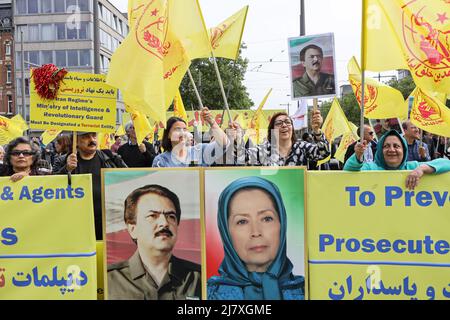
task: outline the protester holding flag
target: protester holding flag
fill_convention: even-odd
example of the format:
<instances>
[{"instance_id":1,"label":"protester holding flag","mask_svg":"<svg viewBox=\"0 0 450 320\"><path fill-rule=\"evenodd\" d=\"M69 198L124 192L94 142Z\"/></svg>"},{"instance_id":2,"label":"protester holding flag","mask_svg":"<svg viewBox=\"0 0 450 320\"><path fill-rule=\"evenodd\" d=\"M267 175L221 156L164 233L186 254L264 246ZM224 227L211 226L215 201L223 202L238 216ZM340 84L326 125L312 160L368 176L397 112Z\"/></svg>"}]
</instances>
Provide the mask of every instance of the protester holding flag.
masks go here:
<instances>
[{"instance_id":1,"label":"protester holding flag","mask_svg":"<svg viewBox=\"0 0 450 320\"><path fill-rule=\"evenodd\" d=\"M404 137L407 142L408 146L408 153L407 157L408 161L417 161L421 162L430 161L431 159L428 149L428 145L420 140L420 130L410 121L408 120L402 123L402 127L404 132Z\"/></svg>"},{"instance_id":2,"label":"protester holding flag","mask_svg":"<svg viewBox=\"0 0 450 320\"><path fill-rule=\"evenodd\" d=\"M364 162L370 162L374 161L374 156L376 152L377 148L377 144L375 140L374 141L375 134L374 130L369 125L365 125L364 128L364 136L363 141L367 141L368 147L367 149L366 147L364 158ZM355 147L357 143L358 142L353 142L347 149L344 160L344 164L355 152ZM359 133L360 129L358 128L357 132Z\"/></svg>"},{"instance_id":3,"label":"protester holding flag","mask_svg":"<svg viewBox=\"0 0 450 320\"><path fill-rule=\"evenodd\" d=\"M26 137L18 137L10 142L7 146L4 158L4 163L0 165L0 176L11 176L11 180L15 182L18 181L27 176L40 175L38 168L38 161L40 158L40 153L38 148Z\"/></svg>"},{"instance_id":4,"label":"protester holding flag","mask_svg":"<svg viewBox=\"0 0 450 320\"><path fill-rule=\"evenodd\" d=\"M363 141L355 146L355 154L351 156L345 164L344 170L349 171L384 170L413 170L408 176L406 180L406 188L413 190L417 186L421 177L425 174L443 173L450 171L450 160L444 159L436 159L428 162L420 163L417 161L407 161L408 151L408 146L406 140L395 130L390 130L380 138L374 160L374 162L364 162L364 154L367 147L367 141Z\"/></svg>"},{"instance_id":5,"label":"protester holding flag","mask_svg":"<svg viewBox=\"0 0 450 320\"><path fill-rule=\"evenodd\" d=\"M138 142L135 128L133 122L129 121L125 126L125 130L128 138L128 142L124 144L119 148L117 153L121 156L123 160L127 165L129 167L151 167L154 159L156 155L153 147L150 143L144 140Z\"/></svg>"},{"instance_id":6,"label":"protester holding flag","mask_svg":"<svg viewBox=\"0 0 450 320\"><path fill-rule=\"evenodd\" d=\"M201 115L202 120L207 122L211 128L210 132L215 140L209 143L199 143L192 146L190 142L188 129L186 123L183 119L176 117L172 117L168 119L164 132L162 140L162 146L165 152L157 156L153 162L153 167L171 167L202 166L209 166L222 157L229 145L229 140L224 132L213 119L211 112L207 108L203 108Z\"/></svg>"},{"instance_id":7,"label":"protester holding flag","mask_svg":"<svg viewBox=\"0 0 450 320\"><path fill-rule=\"evenodd\" d=\"M300 166L307 162L305 160L316 161L321 160L326 158L330 155L329 144L320 128L323 122L320 112L321 111L317 110L313 112L312 121L312 132L314 139L314 143L309 143L300 139L296 139L293 128L293 123L288 114L284 112L274 114L269 124L268 131L268 140L254 148L249 148L249 164L253 165L274 166Z\"/></svg>"},{"instance_id":8,"label":"protester holding flag","mask_svg":"<svg viewBox=\"0 0 450 320\"><path fill-rule=\"evenodd\" d=\"M61 160L61 168L54 168L58 174L66 174L70 172L73 174L92 174L92 184L95 226L96 236L97 240L102 240L102 213L101 190L101 168L126 168L127 166L120 157L109 150L98 150L97 133L93 132L77 132L77 146L78 152L65 155Z\"/></svg>"},{"instance_id":9,"label":"protester holding flag","mask_svg":"<svg viewBox=\"0 0 450 320\"><path fill-rule=\"evenodd\" d=\"M122 143L122 140L120 136L116 135L115 134L114 140L115 138L115 141L113 145L111 146L111 150L113 153L117 153Z\"/></svg>"}]
</instances>

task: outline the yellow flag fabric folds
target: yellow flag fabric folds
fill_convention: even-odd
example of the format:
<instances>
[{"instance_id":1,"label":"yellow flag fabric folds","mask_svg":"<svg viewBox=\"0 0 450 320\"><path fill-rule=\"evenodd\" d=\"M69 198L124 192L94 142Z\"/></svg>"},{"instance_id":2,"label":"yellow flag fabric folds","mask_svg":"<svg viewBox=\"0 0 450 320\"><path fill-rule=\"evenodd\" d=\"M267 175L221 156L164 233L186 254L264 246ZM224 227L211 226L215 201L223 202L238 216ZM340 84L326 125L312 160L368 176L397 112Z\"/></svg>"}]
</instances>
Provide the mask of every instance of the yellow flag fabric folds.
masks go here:
<instances>
[{"instance_id":1,"label":"yellow flag fabric folds","mask_svg":"<svg viewBox=\"0 0 450 320\"><path fill-rule=\"evenodd\" d=\"M173 102L174 108L174 116L178 117L186 121L187 121L187 114L184 105L181 95L179 91L177 91L177 93L175 97Z\"/></svg>"},{"instance_id":2,"label":"yellow flag fabric folds","mask_svg":"<svg viewBox=\"0 0 450 320\"><path fill-rule=\"evenodd\" d=\"M344 163L345 158L345 154L349 146L353 143L357 141L357 126L350 122L349 123L352 129L352 131L347 132L343 134L342 138L337 150L336 151L334 157L341 162Z\"/></svg>"},{"instance_id":3,"label":"yellow flag fabric folds","mask_svg":"<svg viewBox=\"0 0 450 320\"><path fill-rule=\"evenodd\" d=\"M15 117L11 119L1 116L0 117L0 146L8 143L14 139L23 136L23 132L29 128L24 123L23 118L19 116L20 118Z\"/></svg>"},{"instance_id":4,"label":"yellow flag fabric folds","mask_svg":"<svg viewBox=\"0 0 450 320\"><path fill-rule=\"evenodd\" d=\"M49 129L43 132L41 136L41 140L44 146L45 145L46 145L53 141L53 140L57 138L58 135L62 132L61 130Z\"/></svg>"},{"instance_id":5,"label":"yellow flag fabric folds","mask_svg":"<svg viewBox=\"0 0 450 320\"><path fill-rule=\"evenodd\" d=\"M137 18L134 28L113 55L107 78L107 83L122 90L125 102L141 113L148 115L156 120L165 121L165 113L168 107L172 102L181 81L190 64L190 60L180 39L174 32L171 22L169 1L159 0L150 1L136 0L134 4L136 10L132 12ZM188 20L189 16L184 18Z\"/></svg>"},{"instance_id":6,"label":"yellow flag fabric folds","mask_svg":"<svg viewBox=\"0 0 450 320\"><path fill-rule=\"evenodd\" d=\"M237 60L238 56L247 15L249 6L246 6L224 21L217 26L209 30L211 45L215 56L235 60Z\"/></svg>"},{"instance_id":7,"label":"yellow flag fabric folds","mask_svg":"<svg viewBox=\"0 0 450 320\"><path fill-rule=\"evenodd\" d=\"M342 135L349 132L351 133L353 132L352 128L343 111L341 107L337 98L334 98L332 105L326 118L322 126L322 130L326 138L330 144L334 141L333 140ZM318 166L329 161L331 157L331 155L324 160L318 161L317 166Z\"/></svg>"},{"instance_id":8,"label":"yellow flag fabric folds","mask_svg":"<svg viewBox=\"0 0 450 320\"><path fill-rule=\"evenodd\" d=\"M123 125L120 125L118 129L116 131L115 136L122 136L126 135L126 133L124 129Z\"/></svg>"},{"instance_id":9,"label":"yellow flag fabric folds","mask_svg":"<svg viewBox=\"0 0 450 320\"><path fill-rule=\"evenodd\" d=\"M273 89L271 88L261 102L258 108L252 118L251 123L251 128L255 128L256 142L257 144L261 143L264 138L267 134L266 130L264 130L264 128L268 129L269 124L263 113L263 108L267 101Z\"/></svg>"},{"instance_id":10,"label":"yellow flag fabric folds","mask_svg":"<svg viewBox=\"0 0 450 320\"><path fill-rule=\"evenodd\" d=\"M110 134L101 132L97 134L97 142L100 149L110 149L113 143L112 143Z\"/></svg>"},{"instance_id":11,"label":"yellow flag fabric folds","mask_svg":"<svg viewBox=\"0 0 450 320\"><path fill-rule=\"evenodd\" d=\"M364 116L369 119L403 118L407 116L407 107L405 107L403 96L401 92L389 86L383 84L373 79L366 78L365 81ZM348 64L349 80L359 105L361 105L362 88L361 79L361 71L355 57L352 57Z\"/></svg>"},{"instance_id":12,"label":"yellow flag fabric folds","mask_svg":"<svg viewBox=\"0 0 450 320\"><path fill-rule=\"evenodd\" d=\"M150 124L149 121L146 116L138 112L136 112L131 115L131 117L135 129L137 141L138 144L142 143L146 136L152 133L153 129Z\"/></svg>"},{"instance_id":13,"label":"yellow flag fabric folds","mask_svg":"<svg viewBox=\"0 0 450 320\"><path fill-rule=\"evenodd\" d=\"M211 52L211 47L207 30L198 0L169 0L169 6L170 28L182 43L187 53L191 60L204 56L209 57Z\"/></svg>"},{"instance_id":14,"label":"yellow flag fabric folds","mask_svg":"<svg viewBox=\"0 0 450 320\"><path fill-rule=\"evenodd\" d=\"M410 120L418 127L424 130L437 135L448 137L450 137L450 110L439 100L433 97L433 94L429 93L418 88L416 88L411 95L414 97L413 105L410 116Z\"/></svg>"},{"instance_id":15,"label":"yellow flag fabric folds","mask_svg":"<svg viewBox=\"0 0 450 320\"><path fill-rule=\"evenodd\" d=\"M364 49L366 60L364 70L379 71L405 68L405 63L410 71L417 86L426 91L450 93L450 37L449 0L366 0L367 5L366 9L365 26L366 35ZM400 63L399 55L403 56L404 63Z\"/></svg>"}]
</instances>

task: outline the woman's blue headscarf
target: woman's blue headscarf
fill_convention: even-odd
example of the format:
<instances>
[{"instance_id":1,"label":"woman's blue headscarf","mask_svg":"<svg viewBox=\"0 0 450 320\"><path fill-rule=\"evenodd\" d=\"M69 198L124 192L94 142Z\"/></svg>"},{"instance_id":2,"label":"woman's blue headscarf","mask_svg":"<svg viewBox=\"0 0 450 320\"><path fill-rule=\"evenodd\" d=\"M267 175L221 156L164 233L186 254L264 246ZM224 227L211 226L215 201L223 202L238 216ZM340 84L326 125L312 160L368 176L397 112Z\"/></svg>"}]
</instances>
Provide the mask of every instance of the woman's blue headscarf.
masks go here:
<instances>
[{"instance_id":1,"label":"woman's blue headscarf","mask_svg":"<svg viewBox=\"0 0 450 320\"><path fill-rule=\"evenodd\" d=\"M287 221L286 212L279 189L271 182L259 177L244 177L233 182L224 189L220 196L218 204L218 225L224 248L224 258L219 269L220 277L214 277L211 284L237 286L242 288L244 292L244 298L247 300L278 300L282 299L280 284L283 280L287 280L293 277L292 272L293 266L286 254L286 241ZM280 243L276 257L265 273L249 272L243 262L239 257L233 246L228 227L228 214L229 204L232 197L236 192L245 188L256 188L266 191L272 198L276 206L280 222Z\"/></svg>"}]
</instances>

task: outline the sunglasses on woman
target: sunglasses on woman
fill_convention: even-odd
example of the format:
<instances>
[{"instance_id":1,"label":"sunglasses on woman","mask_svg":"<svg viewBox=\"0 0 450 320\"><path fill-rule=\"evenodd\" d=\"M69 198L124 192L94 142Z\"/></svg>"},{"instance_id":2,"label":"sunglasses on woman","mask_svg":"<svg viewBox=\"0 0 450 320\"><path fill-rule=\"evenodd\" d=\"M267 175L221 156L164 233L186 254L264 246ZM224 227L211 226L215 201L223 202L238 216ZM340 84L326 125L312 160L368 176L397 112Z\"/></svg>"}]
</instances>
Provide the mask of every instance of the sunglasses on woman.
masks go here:
<instances>
[{"instance_id":1,"label":"sunglasses on woman","mask_svg":"<svg viewBox=\"0 0 450 320\"><path fill-rule=\"evenodd\" d=\"M15 156L17 157L21 155L21 154L26 157L29 156L31 156L35 154L35 152L31 151L23 151L15 150L17 151L13 151L9 154L11 154L11 156Z\"/></svg>"}]
</instances>

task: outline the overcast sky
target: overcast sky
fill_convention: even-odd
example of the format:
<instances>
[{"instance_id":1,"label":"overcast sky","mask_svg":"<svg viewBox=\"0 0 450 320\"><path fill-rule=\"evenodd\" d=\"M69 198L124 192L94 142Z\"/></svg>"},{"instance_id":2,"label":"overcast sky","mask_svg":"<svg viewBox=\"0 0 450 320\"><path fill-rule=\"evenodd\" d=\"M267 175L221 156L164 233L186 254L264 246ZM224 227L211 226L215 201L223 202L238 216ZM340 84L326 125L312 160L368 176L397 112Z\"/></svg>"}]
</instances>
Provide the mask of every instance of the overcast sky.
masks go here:
<instances>
[{"instance_id":1,"label":"overcast sky","mask_svg":"<svg viewBox=\"0 0 450 320\"><path fill-rule=\"evenodd\" d=\"M208 28L216 25L246 5L250 5L243 39L248 48L242 53L250 61L245 83L251 98L257 107L270 88L273 88L273 92L267 103L265 108L278 109L288 108L284 104L291 103L291 113L296 109L296 102L291 100L290 95L289 62L288 63L287 38L300 35L300 0L199 0ZM306 14L306 34L308 35L332 32L335 34L336 55L338 86L348 83L346 65L350 58L354 55L360 60L361 14L361 0L305 0ZM108 0L125 13L127 10L127 0Z\"/></svg>"}]
</instances>

